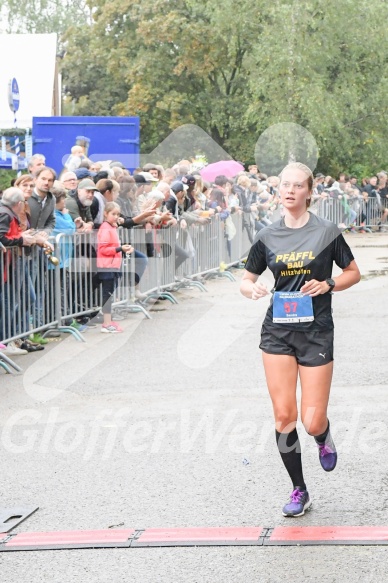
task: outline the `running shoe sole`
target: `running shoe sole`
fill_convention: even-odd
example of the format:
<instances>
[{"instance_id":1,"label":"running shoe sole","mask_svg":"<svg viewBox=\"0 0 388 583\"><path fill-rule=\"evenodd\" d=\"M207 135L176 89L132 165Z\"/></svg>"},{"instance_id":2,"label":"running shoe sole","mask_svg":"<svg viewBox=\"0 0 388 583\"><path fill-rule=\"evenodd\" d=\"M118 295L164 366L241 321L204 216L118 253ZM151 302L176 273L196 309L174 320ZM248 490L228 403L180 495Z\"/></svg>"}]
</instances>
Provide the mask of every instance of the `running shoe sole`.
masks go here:
<instances>
[{"instance_id":1,"label":"running shoe sole","mask_svg":"<svg viewBox=\"0 0 388 583\"><path fill-rule=\"evenodd\" d=\"M288 514L284 512L282 512L283 516L285 517L289 517L293 518L303 516L305 513L305 511L308 511L312 505L312 503L311 498L305 505L302 512L298 514Z\"/></svg>"}]
</instances>

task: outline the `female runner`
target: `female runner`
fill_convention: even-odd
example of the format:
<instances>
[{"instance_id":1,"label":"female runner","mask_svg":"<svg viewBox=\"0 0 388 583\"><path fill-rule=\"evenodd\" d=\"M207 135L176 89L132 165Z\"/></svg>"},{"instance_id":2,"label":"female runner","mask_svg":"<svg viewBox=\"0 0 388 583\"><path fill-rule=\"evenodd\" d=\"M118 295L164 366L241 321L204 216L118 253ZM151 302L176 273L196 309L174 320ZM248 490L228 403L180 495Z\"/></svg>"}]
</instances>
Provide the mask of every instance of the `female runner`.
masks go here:
<instances>
[{"instance_id":1,"label":"female runner","mask_svg":"<svg viewBox=\"0 0 388 583\"><path fill-rule=\"evenodd\" d=\"M301 420L307 432L313 436L318 447L320 464L325 471L332 471L336 466L337 454L331 435L327 411L333 368L333 325L331 303L332 291L338 292L348 288L360 281L360 273L349 247L335 224L316 216L308 211L313 188L313 177L309 168L301 163L292 163L284 168L280 176L279 190L285 217L260 231L258 240L251 248L241 284L241 293L248 298L256 300L268 294L270 290L257 279L268 267L273 273L275 280L271 302L263 323L260 343L268 388L273 406L276 428L276 441L283 462L293 484L293 490L289 500L283 508L283 515L291 517L301 516L312 505L303 475L300 445L296 425L298 414L296 396L297 378L299 374L301 389ZM333 261L343 270L340 275L331 279Z\"/></svg>"}]
</instances>

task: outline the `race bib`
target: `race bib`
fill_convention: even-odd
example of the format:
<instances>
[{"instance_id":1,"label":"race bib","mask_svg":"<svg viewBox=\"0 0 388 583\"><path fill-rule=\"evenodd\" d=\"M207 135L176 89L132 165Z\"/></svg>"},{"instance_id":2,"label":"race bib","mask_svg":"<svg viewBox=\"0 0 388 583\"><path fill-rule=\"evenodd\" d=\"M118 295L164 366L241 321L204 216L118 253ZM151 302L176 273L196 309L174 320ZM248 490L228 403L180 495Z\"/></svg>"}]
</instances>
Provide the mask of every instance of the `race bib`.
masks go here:
<instances>
[{"instance_id":1,"label":"race bib","mask_svg":"<svg viewBox=\"0 0 388 583\"><path fill-rule=\"evenodd\" d=\"M300 292L274 292L273 301L273 323L296 323L313 321L314 317L312 301L312 297L304 295Z\"/></svg>"}]
</instances>

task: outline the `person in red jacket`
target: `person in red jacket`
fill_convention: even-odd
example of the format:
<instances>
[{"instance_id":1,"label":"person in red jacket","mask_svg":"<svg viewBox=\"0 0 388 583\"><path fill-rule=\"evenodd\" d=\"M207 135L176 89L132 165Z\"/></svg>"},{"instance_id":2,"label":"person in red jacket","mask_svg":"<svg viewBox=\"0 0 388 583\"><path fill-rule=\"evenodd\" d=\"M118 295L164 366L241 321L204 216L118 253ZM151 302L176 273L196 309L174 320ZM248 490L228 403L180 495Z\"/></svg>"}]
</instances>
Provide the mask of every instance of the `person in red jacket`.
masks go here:
<instances>
[{"instance_id":1,"label":"person in red jacket","mask_svg":"<svg viewBox=\"0 0 388 583\"><path fill-rule=\"evenodd\" d=\"M97 266L100 279L102 283L102 310L104 319L101 332L106 333L112 333L123 332L118 324L112 320L111 314L112 310L113 294L118 282L121 273L122 253L131 254L134 250L131 245L121 245L117 231L119 218L121 213L120 206L114 202L110 202L106 204L104 211L104 221L100 227L98 232L97 259Z\"/></svg>"}]
</instances>

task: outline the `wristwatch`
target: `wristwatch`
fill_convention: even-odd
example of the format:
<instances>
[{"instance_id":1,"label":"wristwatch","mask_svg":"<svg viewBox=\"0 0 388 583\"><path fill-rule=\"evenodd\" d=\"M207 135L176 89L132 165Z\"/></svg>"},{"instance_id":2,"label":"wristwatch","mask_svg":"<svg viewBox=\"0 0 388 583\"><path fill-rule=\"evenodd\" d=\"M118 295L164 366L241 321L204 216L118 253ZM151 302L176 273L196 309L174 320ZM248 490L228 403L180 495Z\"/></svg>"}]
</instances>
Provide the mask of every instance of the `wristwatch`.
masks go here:
<instances>
[{"instance_id":1,"label":"wristwatch","mask_svg":"<svg viewBox=\"0 0 388 583\"><path fill-rule=\"evenodd\" d=\"M336 284L335 280L331 278L327 278L325 281L329 287L328 293L332 292Z\"/></svg>"}]
</instances>

